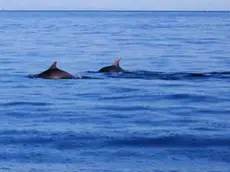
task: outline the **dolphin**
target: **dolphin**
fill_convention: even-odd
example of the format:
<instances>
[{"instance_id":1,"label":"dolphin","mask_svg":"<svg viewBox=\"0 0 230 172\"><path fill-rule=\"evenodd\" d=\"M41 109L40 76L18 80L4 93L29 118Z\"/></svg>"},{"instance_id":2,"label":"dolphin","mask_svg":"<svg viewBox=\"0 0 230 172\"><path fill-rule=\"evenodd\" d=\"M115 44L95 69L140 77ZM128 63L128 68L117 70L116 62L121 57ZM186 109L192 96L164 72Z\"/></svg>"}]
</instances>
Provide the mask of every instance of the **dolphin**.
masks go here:
<instances>
[{"instance_id":1,"label":"dolphin","mask_svg":"<svg viewBox=\"0 0 230 172\"><path fill-rule=\"evenodd\" d=\"M120 63L121 58L116 58L113 64L114 65L104 67L99 70L99 72L103 73L108 72L122 72L126 71L124 70L120 67L119 61Z\"/></svg>"},{"instance_id":2,"label":"dolphin","mask_svg":"<svg viewBox=\"0 0 230 172\"><path fill-rule=\"evenodd\" d=\"M50 68L44 71L39 74L31 75L29 75L29 77L34 78L52 79L75 79L77 78L67 72L64 71L58 68L57 67L57 62L55 61L50 67Z\"/></svg>"}]
</instances>

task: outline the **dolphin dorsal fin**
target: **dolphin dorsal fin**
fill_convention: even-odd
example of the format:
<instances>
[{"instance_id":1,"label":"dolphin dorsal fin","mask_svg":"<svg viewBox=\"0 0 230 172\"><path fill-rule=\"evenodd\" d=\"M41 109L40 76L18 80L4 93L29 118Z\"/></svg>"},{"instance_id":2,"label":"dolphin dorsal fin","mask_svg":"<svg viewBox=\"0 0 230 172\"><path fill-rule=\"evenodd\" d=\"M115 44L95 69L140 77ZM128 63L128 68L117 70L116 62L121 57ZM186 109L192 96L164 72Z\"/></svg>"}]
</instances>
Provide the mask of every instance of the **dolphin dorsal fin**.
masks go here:
<instances>
[{"instance_id":1,"label":"dolphin dorsal fin","mask_svg":"<svg viewBox=\"0 0 230 172\"><path fill-rule=\"evenodd\" d=\"M118 58L116 58L113 64L114 66L119 67L120 66L119 63L121 59L119 56Z\"/></svg>"},{"instance_id":2,"label":"dolphin dorsal fin","mask_svg":"<svg viewBox=\"0 0 230 172\"><path fill-rule=\"evenodd\" d=\"M55 61L50 67L49 69L56 69L57 68L56 64L57 66L57 62Z\"/></svg>"}]
</instances>

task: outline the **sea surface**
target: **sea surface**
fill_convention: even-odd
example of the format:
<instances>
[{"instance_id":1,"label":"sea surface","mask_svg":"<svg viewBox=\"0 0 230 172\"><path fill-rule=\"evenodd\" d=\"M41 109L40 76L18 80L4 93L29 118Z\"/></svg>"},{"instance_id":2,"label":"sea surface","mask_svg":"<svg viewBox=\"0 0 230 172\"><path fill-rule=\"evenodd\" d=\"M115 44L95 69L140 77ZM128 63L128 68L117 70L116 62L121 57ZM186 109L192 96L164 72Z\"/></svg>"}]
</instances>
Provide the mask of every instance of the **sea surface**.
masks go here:
<instances>
[{"instance_id":1,"label":"sea surface","mask_svg":"<svg viewBox=\"0 0 230 172\"><path fill-rule=\"evenodd\" d=\"M84 11L10 11L1 11L0 16L0 117L0 172L230 172L230 167L230 12L166 12ZM39 73L49 68L55 60L58 67L76 76L80 75L81 79L59 80L31 79L27 75ZM116 57L121 57L120 66L128 71L124 73L98 73L98 69L112 64Z\"/></svg>"}]
</instances>

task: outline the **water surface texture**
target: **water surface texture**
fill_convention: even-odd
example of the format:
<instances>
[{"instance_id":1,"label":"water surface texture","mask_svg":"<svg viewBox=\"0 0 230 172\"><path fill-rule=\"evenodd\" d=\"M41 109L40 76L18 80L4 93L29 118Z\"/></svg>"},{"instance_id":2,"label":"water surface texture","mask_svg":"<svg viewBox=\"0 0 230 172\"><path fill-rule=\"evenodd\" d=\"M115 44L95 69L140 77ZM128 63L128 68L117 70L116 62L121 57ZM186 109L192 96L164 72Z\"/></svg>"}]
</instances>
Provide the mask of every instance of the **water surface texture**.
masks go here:
<instances>
[{"instance_id":1,"label":"water surface texture","mask_svg":"<svg viewBox=\"0 0 230 172\"><path fill-rule=\"evenodd\" d=\"M0 172L7 172L117 172L230 172L230 16L230 12L86 12L19 12L12 12L2 11L0 15L0 109L1 120L0 124ZM83 79L71 80L57 80L31 79L27 75L38 73L48 68L56 60L60 68L74 75L80 75ZM102 67L112 64L114 60L118 56L122 58L121 65L128 73L106 74L96 73Z\"/></svg>"}]
</instances>

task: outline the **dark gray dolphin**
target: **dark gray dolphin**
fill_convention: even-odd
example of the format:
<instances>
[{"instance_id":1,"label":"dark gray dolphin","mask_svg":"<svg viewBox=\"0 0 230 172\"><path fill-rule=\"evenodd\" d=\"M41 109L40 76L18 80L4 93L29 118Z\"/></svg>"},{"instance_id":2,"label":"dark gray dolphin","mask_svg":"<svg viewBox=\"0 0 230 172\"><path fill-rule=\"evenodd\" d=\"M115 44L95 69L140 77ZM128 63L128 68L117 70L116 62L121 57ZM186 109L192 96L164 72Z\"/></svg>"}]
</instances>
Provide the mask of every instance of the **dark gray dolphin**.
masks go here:
<instances>
[{"instance_id":1,"label":"dark gray dolphin","mask_svg":"<svg viewBox=\"0 0 230 172\"><path fill-rule=\"evenodd\" d=\"M67 72L64 71L60 69L58 69L56 65L57 65L57 62L54 62L50 67L49 69L44 71L39 74L31 75L29 75L29 77L34 78L52 79L75 79L77 78Z\"/></svg>"},{"instance_id":2,"label":"dark gray dolphin","mask_svg":"<svg viewBox=\"0 0 230 172\"><path fill-rule=\"evenodd\" d=\"M99 70L99 72L124 72L124 71L120 66L119 61L120 63L121 58L117 58L114 62L113 65L104 67Z\"/></svg>"}]
</instances>

